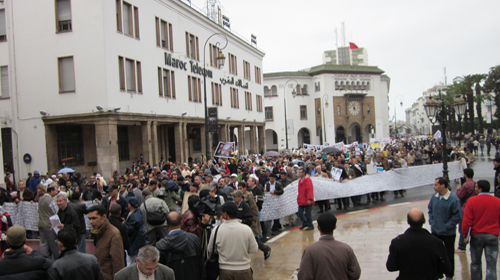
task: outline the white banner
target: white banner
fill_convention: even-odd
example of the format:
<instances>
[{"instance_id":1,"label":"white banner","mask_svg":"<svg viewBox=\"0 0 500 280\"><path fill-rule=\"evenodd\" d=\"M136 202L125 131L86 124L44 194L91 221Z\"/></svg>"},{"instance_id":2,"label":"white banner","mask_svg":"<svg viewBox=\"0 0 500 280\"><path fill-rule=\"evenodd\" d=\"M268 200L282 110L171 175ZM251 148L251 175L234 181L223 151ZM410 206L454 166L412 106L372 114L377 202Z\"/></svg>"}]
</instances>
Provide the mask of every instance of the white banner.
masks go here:
<instances>
[{"instance_id":1,"label":"white banner","mask_svg":"<svg viewBox=\"0 0 500 280\"><path fill-rule=\"evenodd\" d=\"M435 179L442 176L442 164L437 165L427 165L396 169L386 172L380 172L370 176L364 176L351 180L346 180L341 183L328 179L315 177L311 177L314 189L314 195L315 201L355 196L374 192L399 190L427 186L434 184ZM261 221L271 220L281 218L296 213L298 209L297 199L298 189L298 179L286 187L283 195L272 195L266 193L261 214ZM460 162L451 162L448 164L449 170L449 176L450 180L463 177L463 168Z\"/></svg>"},{"instance_id":2,"label":"white banner","mask_svg":"<svg viewBox=\"0 0 500 280\"><path fill-rule=\"evenodd\" d=\"M438 139L442 137L441 132L439 129L438 131L436 131L435 135L434 133L434 138L437 139Z\"/></svg>"}]
</instances>

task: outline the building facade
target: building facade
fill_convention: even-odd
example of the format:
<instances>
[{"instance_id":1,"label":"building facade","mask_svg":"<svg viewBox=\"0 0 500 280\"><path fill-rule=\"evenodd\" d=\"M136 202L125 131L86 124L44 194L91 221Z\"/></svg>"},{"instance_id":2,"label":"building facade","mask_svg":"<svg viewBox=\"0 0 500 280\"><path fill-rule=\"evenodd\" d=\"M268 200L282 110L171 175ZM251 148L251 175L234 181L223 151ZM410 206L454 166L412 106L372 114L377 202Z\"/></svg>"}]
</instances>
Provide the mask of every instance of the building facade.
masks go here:
<instances>
[{"instance_id":1,"label":"building facade","mask_svg":"<svg viewBox=\"0 0 500 280\"><path fill-rule=\"evenodd\" d=\"M59 0L43 1L27 0L23 1L1 1L0 6L0 19L6 24L0 25L0 55L2 97L0 101L2 127L3 159L7 170L15 172L16 179L24 178L28 171L56 172L65 164L83 174L99 173L106 177L116 170L123 171L134 162L141 159L155 166L160 157L166 158L171 156L177 161L187 162L188 157L198 158L205 150L204 89L208 107L218 108L218 125L210 138L212 147L219 141L236 141L239 153L255 152L265 149L262 72L264 52L222 26L221 16L215 21L182 1L164 0L85 0ZM226 59L223 68L218 64L217 57L221 48Z\"/></svg>"},{"instance_id":2,"label":"building facade","mask_svg":"<svg viewBox=\"0 0 500 280\"><path fill-rule=\"evenodd\" d=\"M347 143L385 137L389 137L388 114L388 96L390 85L390 79L379 67L371 66L320 65L302 71L269 73L264 74L264 106L266 122L266 146L268 150L285 150L287 141L289 149L298 148L305 144L317 144L342 142ZM285 138L285 127L288 127L288 139Z\"/></svg>"},{"instance_id":3,"label":"building facade","mask_svg":"<svg viewBox=\"0 0 500 280\"><path fill-rule=\"evenodd\" d=\"M352 49L348 46L346 47L340 47L335 50L330 50L324 51L323 56L323 64L330 65L353 65L368 66L368 56L366 48L356 48Z\"/></svg>"}]
</instances>

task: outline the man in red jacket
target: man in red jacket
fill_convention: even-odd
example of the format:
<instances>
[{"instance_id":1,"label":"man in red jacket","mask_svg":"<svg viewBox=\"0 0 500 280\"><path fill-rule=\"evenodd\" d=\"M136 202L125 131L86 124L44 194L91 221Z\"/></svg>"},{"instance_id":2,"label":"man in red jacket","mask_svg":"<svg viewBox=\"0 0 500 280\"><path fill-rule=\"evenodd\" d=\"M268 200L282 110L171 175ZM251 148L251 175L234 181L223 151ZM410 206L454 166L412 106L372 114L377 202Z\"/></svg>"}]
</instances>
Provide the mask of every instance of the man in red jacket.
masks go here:
<instances>
[{"instance_id":1,"label":"man in red jacket","mask_svg":"<svg viewBox=\"0 0 500 280\"><path fill-rule=\"evenodd\" d=\"M312 206L314 203L313 185L311 180L309 176L306 176L305 170L303 168L299 168L299 180L297 201L298 205L298 214L302 222L302 226L299 230L315 230L312 222ZM303 214L305 210L305 215Z\"/></svg>"},{"instance_id":2,"label":"man in red jacket","mask_svg":"<svg viewBox=\"0 0 500 280\"><path fill-rule=\"evenodd\" d=\"M486 279L496 279L496 265L498 257L500 218L500 199L490 195L490 183L485 180L479 180L475 186L475 190L478 195L470 198L467 202L462 223L462 230L465 235L470 232L471 270L471 280L482 279L482 266L481 261L483 249L485 253L486 263Z\"/></svg>"}]
</instances>

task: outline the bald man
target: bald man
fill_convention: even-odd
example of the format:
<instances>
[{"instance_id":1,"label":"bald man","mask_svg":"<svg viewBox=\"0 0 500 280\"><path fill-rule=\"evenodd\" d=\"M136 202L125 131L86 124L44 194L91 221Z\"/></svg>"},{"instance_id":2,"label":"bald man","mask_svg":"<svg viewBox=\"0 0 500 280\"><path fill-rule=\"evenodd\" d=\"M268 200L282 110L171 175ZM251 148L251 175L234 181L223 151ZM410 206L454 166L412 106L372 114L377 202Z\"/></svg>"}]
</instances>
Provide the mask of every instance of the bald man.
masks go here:
<instances>
[{"instance_id":1,"label":"bald man","mask_svg":"<svg viewBox=\"0 0 500 280\"><path fill-rule=\"evenodd\" d=\"M447 274L452 267L448 259L443 241L434 236L422 226L426 221L424 214L420 209L414 208L407 213L407 221L410 227L402 234L393 239L389 249L390 253L386 265L388 271L399 271L399 280L412 279L437 279L442 278L442 274Z\"/></svg>"}]
</instances>

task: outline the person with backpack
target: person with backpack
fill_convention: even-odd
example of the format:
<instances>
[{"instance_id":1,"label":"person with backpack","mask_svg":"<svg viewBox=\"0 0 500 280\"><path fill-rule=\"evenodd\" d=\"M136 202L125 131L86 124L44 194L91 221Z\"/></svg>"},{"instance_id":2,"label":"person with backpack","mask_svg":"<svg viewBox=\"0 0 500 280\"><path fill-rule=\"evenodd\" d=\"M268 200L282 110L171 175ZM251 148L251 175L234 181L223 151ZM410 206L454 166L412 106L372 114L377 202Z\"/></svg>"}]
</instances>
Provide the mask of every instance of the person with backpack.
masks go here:
<instances>
[{"instance_id":1,"label":"person with backpack","mask_svg":"<svg viewBox=\"0 0 500 280\"><path fill-rule=\"evenodd\" d=\"M168 228L166 225L166 217L169 213L169 209L167 205L164 200L152 196L151 190L149 188L142 190L142 194L145 200L143 204L140 207L141 212L143 213L144 221L144 225L146 229L146 236L147 244L154 246L156 242L168 234Z\"/></svg>"}]
</instances>

